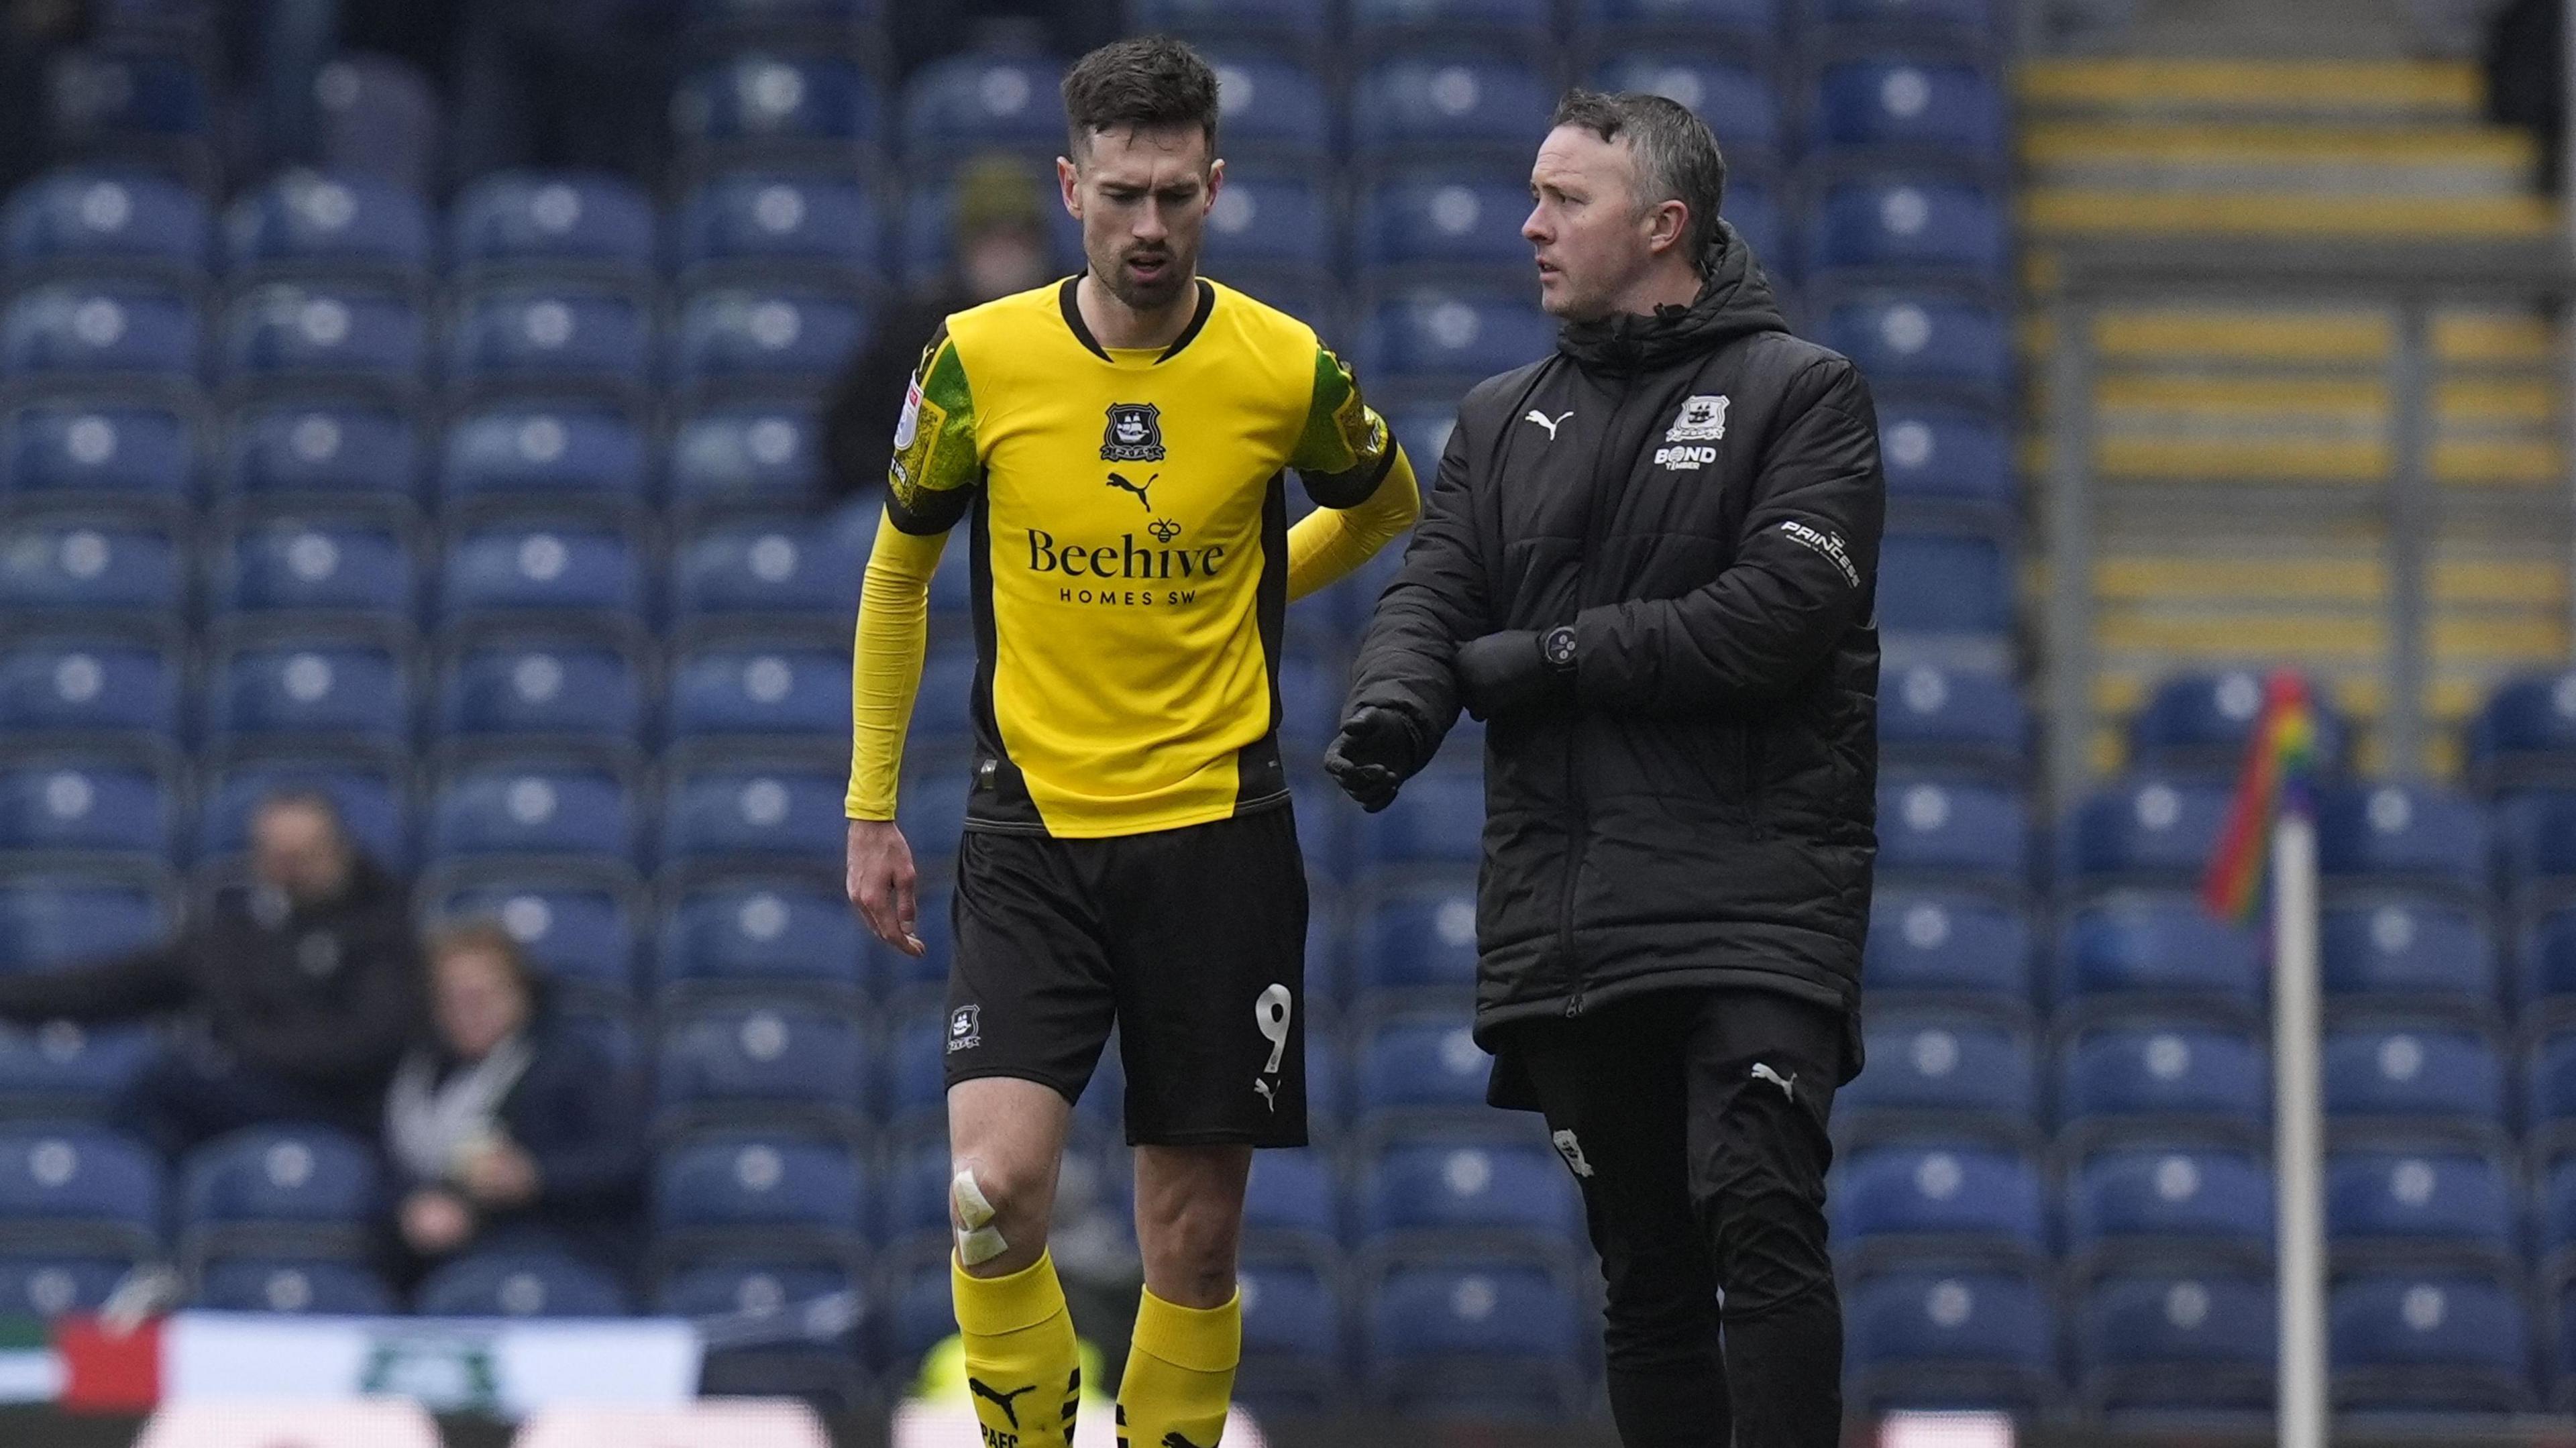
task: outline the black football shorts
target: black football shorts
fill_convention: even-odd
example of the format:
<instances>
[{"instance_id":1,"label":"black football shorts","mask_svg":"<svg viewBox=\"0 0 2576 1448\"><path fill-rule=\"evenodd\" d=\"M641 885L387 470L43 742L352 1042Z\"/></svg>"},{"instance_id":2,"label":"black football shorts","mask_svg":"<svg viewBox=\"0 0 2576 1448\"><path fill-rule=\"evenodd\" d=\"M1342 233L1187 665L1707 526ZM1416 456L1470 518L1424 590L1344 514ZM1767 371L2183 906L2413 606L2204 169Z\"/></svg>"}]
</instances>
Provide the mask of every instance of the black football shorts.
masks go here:
<instances>
[{"instance_id":1,"label":"black football shorts","mask_svg":"<svg viewBox=\"0 0 2576 1448\"><path fill-rule=\"evenodd\" d=\"M947 1002L946 1083L1004 1076L1040 1082L1074 1102L1086 1086L1114 1024L1121 1040L1127 1140L1138 1145L1244 1144L1284 1148L1306 1144L1303 969L1308 897L1292 811L1283 805L1224 820L1152 833L1089 840L971 829L962 838L953 903L954 951Z\"/></svg>"}]
</instances>

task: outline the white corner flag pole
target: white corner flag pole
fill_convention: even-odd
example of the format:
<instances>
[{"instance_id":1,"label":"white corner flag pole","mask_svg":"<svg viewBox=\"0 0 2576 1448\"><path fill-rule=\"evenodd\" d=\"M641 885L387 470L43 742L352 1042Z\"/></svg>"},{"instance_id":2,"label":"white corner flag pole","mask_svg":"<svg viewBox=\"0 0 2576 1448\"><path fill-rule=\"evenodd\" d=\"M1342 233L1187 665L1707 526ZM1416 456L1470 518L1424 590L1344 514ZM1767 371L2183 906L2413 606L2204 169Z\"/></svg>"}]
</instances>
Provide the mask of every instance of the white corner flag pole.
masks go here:
<instances>
[{"instance_id":1,"label":"white corner flag pole","mask_svg":"<svg viewBox=\"0 0 2576 1448\"><path fill-rule=\"evenodd\" d=\"M2326 1253L2322 1200L2323 1122L2320 1077L2319 891L2314 824L2301 810L2284 809L2275 823L2272 851L2274 944L2272 981L2278 1315L2278 1403L2280 1448L2326 1448L2327 1398Z\"/></svg>"}]
</instances>

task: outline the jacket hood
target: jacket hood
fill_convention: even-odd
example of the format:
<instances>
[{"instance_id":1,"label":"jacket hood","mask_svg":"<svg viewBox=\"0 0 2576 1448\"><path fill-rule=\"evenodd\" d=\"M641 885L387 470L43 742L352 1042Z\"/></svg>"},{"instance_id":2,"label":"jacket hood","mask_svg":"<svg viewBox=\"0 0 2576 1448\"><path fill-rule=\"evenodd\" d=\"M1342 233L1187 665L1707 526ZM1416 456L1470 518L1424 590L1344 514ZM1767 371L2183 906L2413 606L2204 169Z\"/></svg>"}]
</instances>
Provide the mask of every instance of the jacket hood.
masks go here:
<instances>
[{"instance_id":1,"label":"jacket hood","mask_svg":"<svg viewBox=\"0 0 2576 1448\"><path fill-rule=\"evenodd\" d=\"M1703 259L1704 284L1688 306L1664 306L1647 315L1621 313L1595 321L1566 323L1559 332L1558 350L1577 365L1591 370L1632 374L1657 370L1751 334L1789 330L1773 291L1752 250L1726 221L1721 218Z\"/></svg>"}]
</instances>

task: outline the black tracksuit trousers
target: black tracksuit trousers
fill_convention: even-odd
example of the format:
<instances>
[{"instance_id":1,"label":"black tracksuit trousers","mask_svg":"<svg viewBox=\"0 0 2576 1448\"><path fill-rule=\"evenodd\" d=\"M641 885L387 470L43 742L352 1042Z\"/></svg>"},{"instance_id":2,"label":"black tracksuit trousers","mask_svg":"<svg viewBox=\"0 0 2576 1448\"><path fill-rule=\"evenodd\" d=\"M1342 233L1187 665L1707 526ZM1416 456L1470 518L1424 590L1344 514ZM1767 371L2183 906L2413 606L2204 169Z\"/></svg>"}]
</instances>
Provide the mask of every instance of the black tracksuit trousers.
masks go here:
<instances>
[{"instance_id":1,"label":"black tracksuit trousers","mask_svg":"<svg viewBox=\"0 0 2576 1448\"><path fill-rule=\"evenodd\" d=\"M1576 1018L1517 1022L1496 1032L1500 1058L1533 1093L1557 1148L1577 1178L1604 1278L1607 1387L1624 1448L1833 1448L1840 1442L1842 1317L1826 1241L1824 1178L1833 1156L1826 1123L1844 1062L1845 1021L1841 1013L1782 994L1752 989L1687 989L1630 998Z\"/></svg>"}]
</instances>

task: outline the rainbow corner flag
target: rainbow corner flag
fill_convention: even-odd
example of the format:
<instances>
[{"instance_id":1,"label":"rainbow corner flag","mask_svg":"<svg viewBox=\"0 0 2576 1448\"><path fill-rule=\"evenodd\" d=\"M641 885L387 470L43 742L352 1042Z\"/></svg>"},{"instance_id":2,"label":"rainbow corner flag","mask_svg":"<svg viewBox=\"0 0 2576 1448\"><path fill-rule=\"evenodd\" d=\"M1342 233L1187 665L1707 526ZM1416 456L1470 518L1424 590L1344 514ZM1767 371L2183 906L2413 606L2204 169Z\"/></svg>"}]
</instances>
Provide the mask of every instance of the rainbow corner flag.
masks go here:
<instances>
[{"instance_id":1,"label":"rainbow corner flag","mask_svg":"<svg viewBox=\"0 0 2576 1448\"><path fill-rule=\"evenodd\" d=\"M2267 681L2265 701L2249 739L2247 755L2223 831L2206 869L2201 888L2203 903L2217 916L2239 924L2250 923L2262 912L2269 869L2272 828L2285 809L2303 813L2311 809L2310 787L2316 760L2317 722L2306 681L2294 671L2278 670Z\"/></svg>"}]
</instances>

